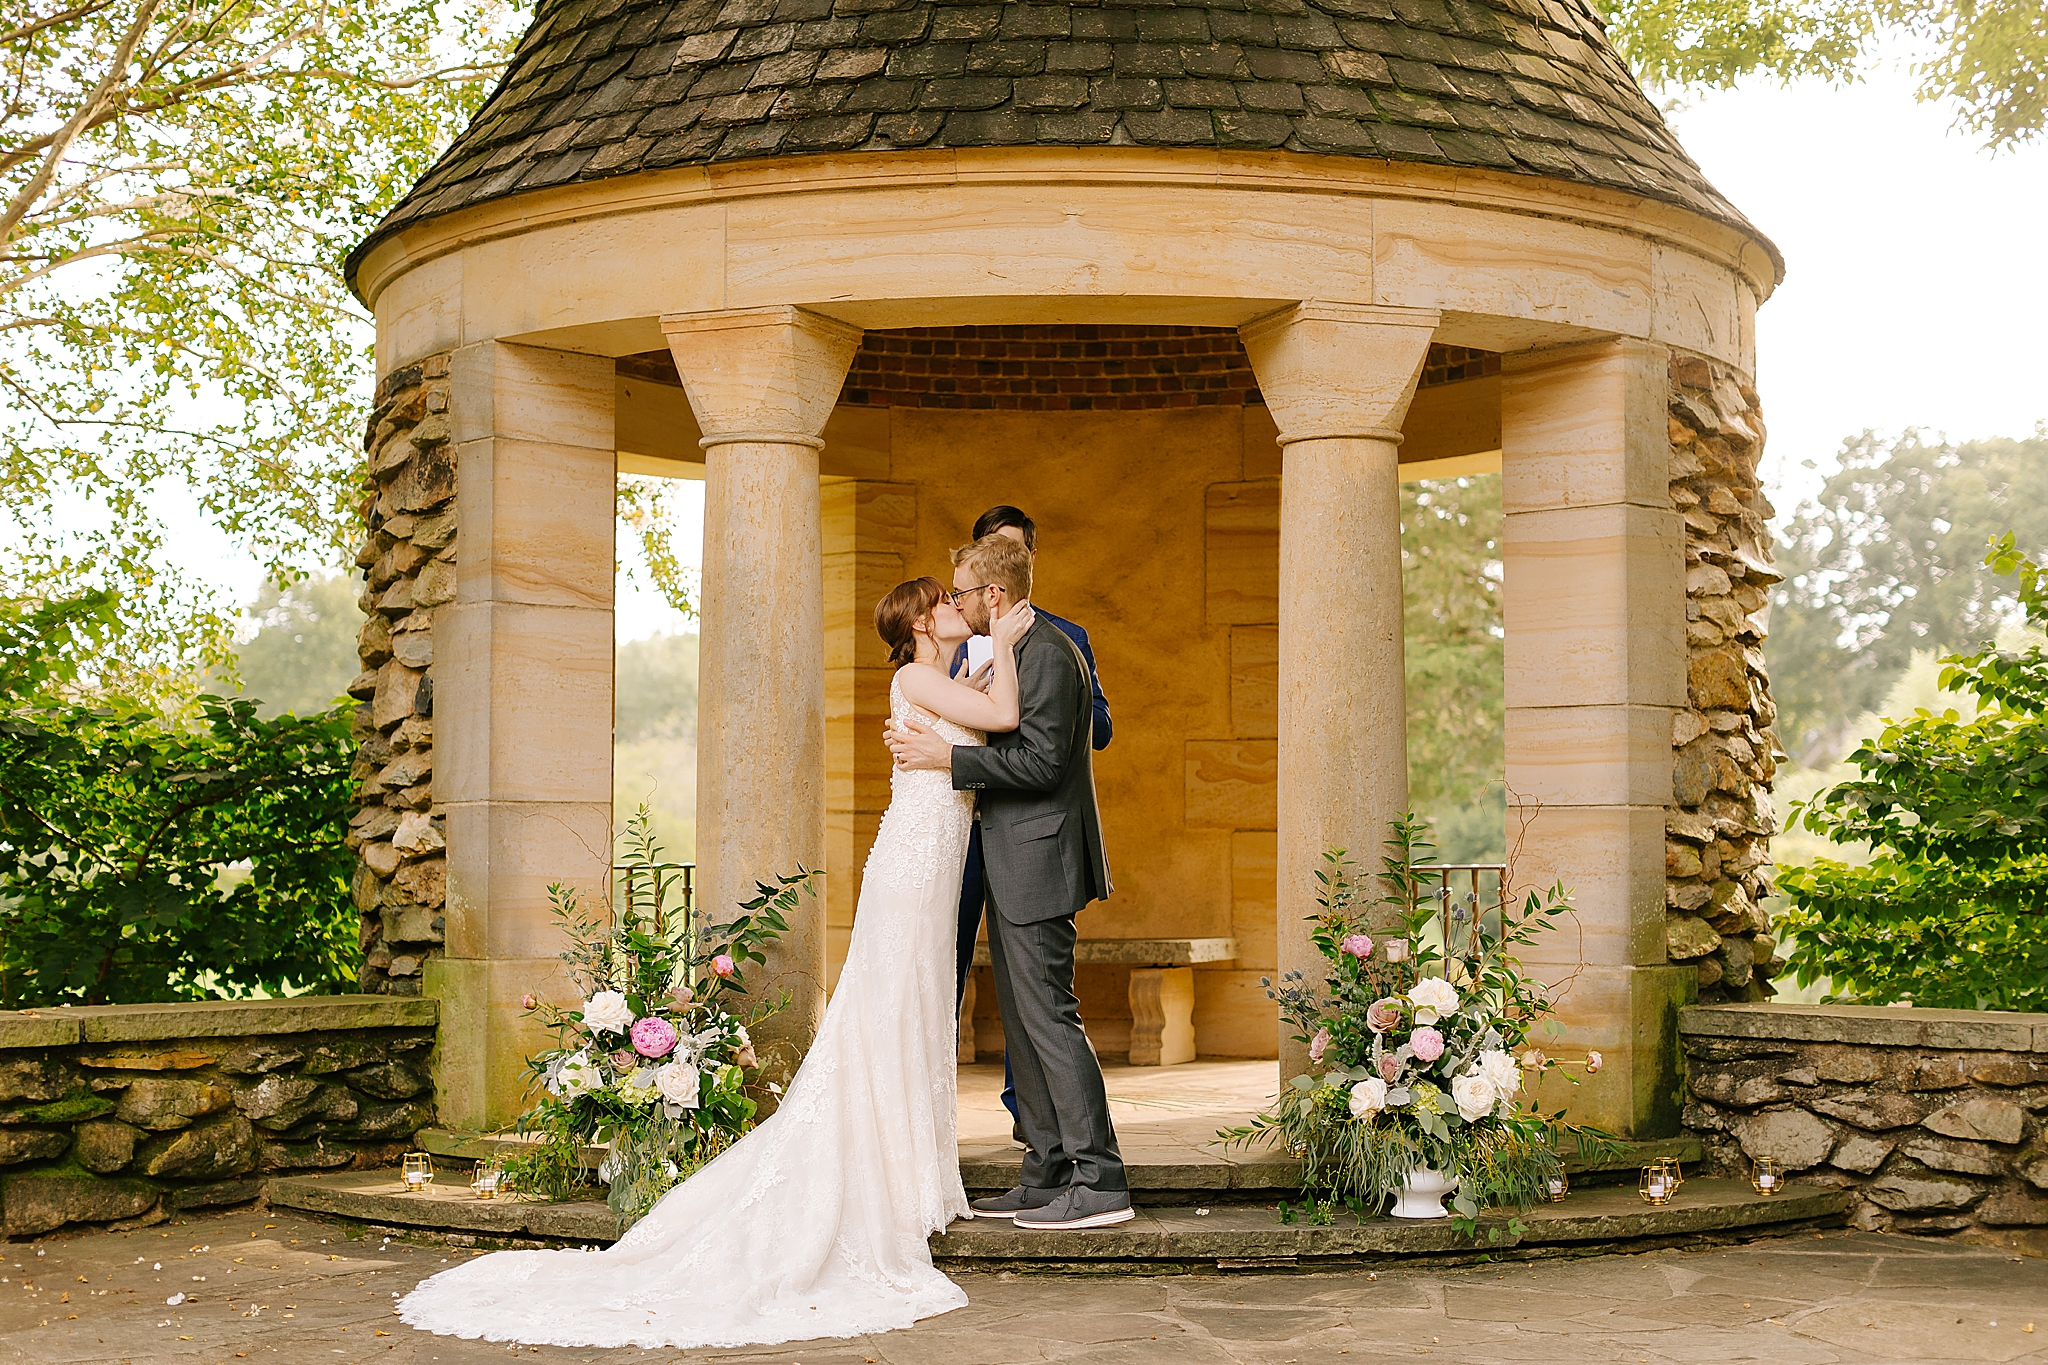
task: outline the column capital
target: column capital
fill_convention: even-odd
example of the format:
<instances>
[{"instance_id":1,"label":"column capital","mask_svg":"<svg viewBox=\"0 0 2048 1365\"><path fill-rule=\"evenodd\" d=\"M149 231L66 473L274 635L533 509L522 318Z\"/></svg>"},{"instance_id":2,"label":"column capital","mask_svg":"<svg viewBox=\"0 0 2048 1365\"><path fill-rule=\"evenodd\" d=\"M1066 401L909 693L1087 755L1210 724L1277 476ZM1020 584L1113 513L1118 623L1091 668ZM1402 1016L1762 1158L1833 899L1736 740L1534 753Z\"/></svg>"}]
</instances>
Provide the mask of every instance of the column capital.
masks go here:
<instances>
[{"instance_id":1,"label":"column capital","mask_svg":"<svg viewBox=\"0 0 2048 1365\"><path fill-rule=\"evenodd\" d=\"M862 335L862 329L796 306L781 306L664 315L660 321L703 436L700 447L759 442L822 448L822 434Z\"/></svg>"},{"instance_id":2,"label":"column capital","mask_svg":"<svg viewBox=\"0 0 2048 1365\"><path fill-rule=\"evenodd\" d=\"M1398 444L1404 419L1440 316L1437 310L1376 306L1312 300L1289 306L1238 328L1262 392L1280 428L1278 442L1283 446L1311 440L1362 439Z\"/></svg>"}]
</instances>

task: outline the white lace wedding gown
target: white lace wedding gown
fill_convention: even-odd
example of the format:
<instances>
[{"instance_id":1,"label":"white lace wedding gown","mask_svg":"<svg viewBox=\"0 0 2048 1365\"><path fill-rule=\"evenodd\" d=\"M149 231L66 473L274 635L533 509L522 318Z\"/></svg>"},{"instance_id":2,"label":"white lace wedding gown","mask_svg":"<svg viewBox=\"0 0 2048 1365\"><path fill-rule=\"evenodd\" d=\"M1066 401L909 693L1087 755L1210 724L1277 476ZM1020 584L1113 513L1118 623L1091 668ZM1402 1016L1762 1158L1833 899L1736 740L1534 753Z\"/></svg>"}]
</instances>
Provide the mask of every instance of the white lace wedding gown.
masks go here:
<instances>
[{"instance_id":1,"label":"white lace wedding gown","mask_svg":"<svg viewBox=\"0 0 2048 1365\"><path fill-rule=\"evenodd\" d=\"M847 960L813 1045L775 1115L668 1195L614 1246L601 1252L509 1251L478 1258L421 1283L400 1305L403 1322L448 1336L562 1346L729 1347L883 1332L966 1305L968 1297L932 1265L926 1238L968 1212L957 1155L955 964L958 894L974 800L941 771L892 771L892 796L868 859ZM891 716L916 718L956 744L983 743L982 736L912 708L892 680Z\"/></svg>"}]
</instances>

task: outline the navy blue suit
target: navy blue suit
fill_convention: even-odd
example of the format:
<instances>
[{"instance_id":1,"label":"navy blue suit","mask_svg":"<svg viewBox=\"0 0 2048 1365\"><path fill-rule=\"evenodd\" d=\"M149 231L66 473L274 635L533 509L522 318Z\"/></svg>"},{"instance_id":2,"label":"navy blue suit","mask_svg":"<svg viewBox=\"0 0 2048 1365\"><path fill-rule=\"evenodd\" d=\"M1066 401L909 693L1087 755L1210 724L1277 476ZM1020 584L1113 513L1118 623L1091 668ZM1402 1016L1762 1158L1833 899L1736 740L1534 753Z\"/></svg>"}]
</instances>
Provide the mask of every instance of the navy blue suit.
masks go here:
<instances>
[{"instance_id":1,"label":"navy blue suit","mask_svg":"<svg viewBox=\"0 0 2048 1365\"><path fill-rule=\"evenodd\" d=\"M964 990L981 926L985 903L984 869L980 822L976 821L970 826L970 838L963 872L956 960L956 1011L964 999ZM1110 710L1102 689L1092 649L1085 629L1034 604L1034 615L1063 631L1075 643L1089 666L1092 686L1092 748L1099 752L1109 745L1112 734ZM1002 1101L1015 1118L1018 1113L1006 1056L1006 1075ZM954 671L957 675L967 656L964 644L954 657Z\"/></svg>"}]
</instances>

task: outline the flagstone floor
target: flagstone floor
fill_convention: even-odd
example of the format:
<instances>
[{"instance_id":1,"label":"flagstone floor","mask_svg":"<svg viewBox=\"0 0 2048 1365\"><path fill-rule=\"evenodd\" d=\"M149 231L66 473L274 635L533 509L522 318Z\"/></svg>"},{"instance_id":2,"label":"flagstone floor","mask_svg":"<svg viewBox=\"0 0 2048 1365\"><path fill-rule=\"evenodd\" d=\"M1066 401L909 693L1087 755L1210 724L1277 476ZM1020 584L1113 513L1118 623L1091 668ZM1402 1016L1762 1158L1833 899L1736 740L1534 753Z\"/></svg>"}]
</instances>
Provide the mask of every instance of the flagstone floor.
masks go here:
<instances>
[{"instance_id":1,"label":"flagstone floor","mask_svg":"<svg viewBox=\"0 0 2048 1365\"><path fill-rule=\"evenodd\" d=\"M1291 1275L1237 1273L1159 1277L959 1276L971 1305L888 1336L741 1351L578 1350L435 1338L399 1324L391 1304L421 1279L469 1253L452 1247L349 1239L339 1226L296 1215L229 1212L121 1233L98 1232L0 1244L0 1365L318 1365L474 1365L489 1361L660 1363L722 1361L815 1365L1325 1365L1411 1360L1452 1365L1670 1365L2001 1362L2048 1365L2048 1261L1958 1244L1837 1231L1707 1250L1491 1265Z\"/></svg>"},{"instance_id":2,"label":"flagstone floor","mask_svg":"<svg viewBox=\"0 0 2048 1365\"><path fill-rule=\"evenodd\" d=\"M1203 1060L1167 1067L1131 1067L1115 1057L1104 1057L1104 1076L1121 1151L1127 1164L1173 1164L1218 1161L1224 1154L1212 1141L1219 1128L1240 1125L1275 1098L1278 1064L1270 1060ZM1016 1154L1011 1141L1011 1117L1000 1103L1003 1065L982 1063L959 1068L960 1144L963 1160L987 1160Z\"/></svg>"}]
</instances>

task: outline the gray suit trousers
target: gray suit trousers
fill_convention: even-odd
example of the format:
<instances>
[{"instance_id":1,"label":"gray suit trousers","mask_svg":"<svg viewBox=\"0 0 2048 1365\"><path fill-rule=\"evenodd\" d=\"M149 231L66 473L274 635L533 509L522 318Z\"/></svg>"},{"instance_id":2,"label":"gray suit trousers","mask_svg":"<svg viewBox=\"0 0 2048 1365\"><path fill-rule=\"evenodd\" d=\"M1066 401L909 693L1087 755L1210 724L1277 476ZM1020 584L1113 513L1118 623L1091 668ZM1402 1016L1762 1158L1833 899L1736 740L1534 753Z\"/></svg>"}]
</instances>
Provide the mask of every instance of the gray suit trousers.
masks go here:
<instances>
[{"instance_id":1,"label":"gray suit trousers","mask_svg":"<svg viewBox=\"0 0 2048 1365\"><path fill-rule=\"evenodd\" d=\"M1021 1184L1028 1188L1055 1189L1076 1185L1107 1192L1127 1191L1127 1179L1110 1117L1101 1069L1084 1031L1073 989L1076 928L1071 916L1018 925L1001 916L992 900L987 918L991 958L1022 1129L1030 1148L1024 1158Z\"/></svg>"}]
</instances>

